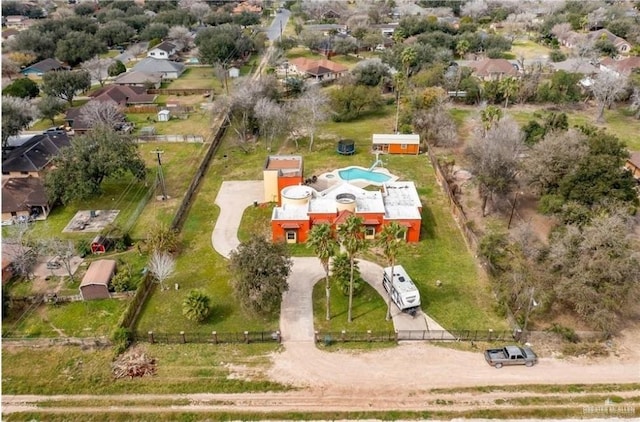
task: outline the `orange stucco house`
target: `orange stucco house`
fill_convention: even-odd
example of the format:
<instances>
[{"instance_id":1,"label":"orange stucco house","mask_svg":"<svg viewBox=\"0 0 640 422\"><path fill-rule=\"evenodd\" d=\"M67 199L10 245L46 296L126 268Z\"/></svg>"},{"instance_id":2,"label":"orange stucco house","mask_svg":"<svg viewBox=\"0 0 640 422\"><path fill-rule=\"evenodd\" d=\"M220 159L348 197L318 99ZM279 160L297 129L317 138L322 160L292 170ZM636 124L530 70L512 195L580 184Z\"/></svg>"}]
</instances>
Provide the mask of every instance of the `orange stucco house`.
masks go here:
<instances>
[{"instance_id":1,"label":"orange stucco house","mask_svg":"<svg viewBox=\"0 0 640 422\"><path fill-rule=\"evenodd\" d=\"M274 208L271 221L273 241L285 241L289 243L304 243L307 239L309 230L316 224L330 224L334 230L352 213L362 218L365 229L365 239L374 239L386 224L395 221L407 228L405 240L409 242L418 242L420 236L422 204L414 184L414 182L388 182L375 191L366 190L345 182L334 185L321 192L305 185L289 186L281 191L281 201L278 207Z\"/></svg>"},{"instance_id":2,"label":"orange stucco house","mask_svg":"<svg viewBox=\"0 0 640 422\"><path fill-rule=\"evenodd\" d=\"M299 185L303 183L303 160L301 156L293 155L269 155L266 160L263 169L264 191L265 193L264 202L276 202L280 204L281 200L280 196L281 192L286 186Z\"/></svg>"},{"instance_id":3,"label":"orange stucco house","mask_svg":"<svg viewBox=\"0 0 640 422\"><path fill-rule=\"evenodd\" d=\"M420 136L417 134L373 134L372 139L372 147L374 151L378 151L383 153L396 154L410 154L415 155L419 154L420 144Z\"/></svg>"}]
</instances>

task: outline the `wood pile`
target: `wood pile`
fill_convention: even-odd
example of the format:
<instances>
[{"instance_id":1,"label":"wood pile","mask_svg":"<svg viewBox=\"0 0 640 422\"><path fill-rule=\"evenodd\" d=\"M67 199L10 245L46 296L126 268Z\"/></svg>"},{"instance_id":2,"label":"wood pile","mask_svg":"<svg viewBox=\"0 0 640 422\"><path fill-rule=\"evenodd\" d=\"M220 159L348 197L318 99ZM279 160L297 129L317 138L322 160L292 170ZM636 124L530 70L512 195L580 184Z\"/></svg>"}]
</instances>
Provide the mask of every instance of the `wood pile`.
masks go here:
<instances>
[{"instance_id":1,"label":"wood pile","mask_svg":"<svg viewBox=\"0 0 640 422\"><path fill-rule=\"evenodd\" d=\"M112 364L112 370L113 374L116 379L127 377L131 378L136 377L142 377L146 375L155 375L156 371L156 360L147 356L145 353L137 351L131 351L133 352L123 354L121 357Z\"/></svg>"}]
</instances>

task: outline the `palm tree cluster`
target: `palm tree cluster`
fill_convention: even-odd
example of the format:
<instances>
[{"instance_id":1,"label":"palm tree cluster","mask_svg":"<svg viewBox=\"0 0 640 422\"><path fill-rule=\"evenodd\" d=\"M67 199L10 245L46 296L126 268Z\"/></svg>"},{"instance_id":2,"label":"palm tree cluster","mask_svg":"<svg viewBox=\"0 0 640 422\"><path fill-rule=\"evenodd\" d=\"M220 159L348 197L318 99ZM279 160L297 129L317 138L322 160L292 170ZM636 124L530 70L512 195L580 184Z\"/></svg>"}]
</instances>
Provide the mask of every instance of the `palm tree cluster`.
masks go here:
<instances>
[{"instance_id":1,"label":"palm tree cluster","mask_svg":"<svg viewBox=\"0 0 640 422\"><path fill-rule=\"evenodd\" d=\"M349 280L348 322L352 322L352 311L354 288L354 276L357 265L356 257L364 252L374 244L380 247L389 265L394 267L405 236L406 228L395 222L385 225L379 234L376 241L372 244L365 239L365 228L363 224L363 219L351 214L344 222L337 227L336 233L333 232L329 224L321 224L313 226L309 233L309 238L306 246L313 248L322 265L325 272L326 314L326 320L330 320L331 316L330 305L330 266L331 260L337 258L336 251L339 247L344 251L349 262L350 273ZM391 295L389 291L387 315L387 320L391 319Z\"/></svg>"}]
</instances>

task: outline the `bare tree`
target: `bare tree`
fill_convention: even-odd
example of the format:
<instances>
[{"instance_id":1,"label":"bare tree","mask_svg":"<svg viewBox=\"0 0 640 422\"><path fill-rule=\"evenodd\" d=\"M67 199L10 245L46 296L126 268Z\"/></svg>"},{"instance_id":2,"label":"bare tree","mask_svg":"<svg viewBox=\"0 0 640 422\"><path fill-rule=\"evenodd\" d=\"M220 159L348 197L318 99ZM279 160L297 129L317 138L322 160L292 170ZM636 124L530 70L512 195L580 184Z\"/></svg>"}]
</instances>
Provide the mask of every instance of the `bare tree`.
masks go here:
<instances>
[{"instance_id":1,"label":"bare tree","mask_svg":"<svg viewBox=\"0 0 640 422\"><path fill-rule=\"evenodd\" d=\"M523 178L538 194L545 194L555 191L564 177L576 170L580 161L589 154L589 149L584 134L576 130L572 129L566 132L552 132L548 134L538 143L534 145L524 162L523 169Z\"/></svg>"},{"instance_id":2,"label":"bare tree","mask_svg":"<svg viewBox=\"0 0 640 422\"><path fill-rule=\"evenodd\" d=\"M328 117L328 107L329 101L327 96L318 88L313 87L307 90L296 102L297 113L295 117L296 125L304 129L309 136L309 151L311 151L313 146L315 133L319 123L325 121Z\"/></svg>"},{"instance_id":3,"label":"bare tree","mask_svg":"<svg viewBox=\"0 0 640 422\"><path fill-rule=\"evenodd\" d=\"M279 104L272 100L267 98L260 98L256 104L254 110L260 133L265 139L265 145L268 151L271 151L274 138L283 133L287 130L288 124L287 114Z\"/></svg>"},{"instance_id":4,"label":"bare tree","mask_svg":"<svg viewBox=\"0 0 640 422\"><path fill-rule=\"evenodd\" d=\"M145 52L146 50L143 44L141 43L136 43L127 48L127 52L131 54L134 58Z\"/></svg>"},{"instance_id":5,"label":"bare tree","mask_svg":"<svg viewBox=\"0 0 640 422\"><path fill-rule=\"evenodd\" d=\"M76 250L74 242L70 240L57 239L53 238L44 240L43 248L47 255L53 255L57 261L62 263L72 283L74 281L73 272L73 259L76 255Z\"/></svg>"},{"instance_id":6,"label":"bare tree","mask_svg":"<svg viewBox=\"0 0 640 422\"><path fill-rule=\"evenodd\" d=\"M4 237L2 254L10 261L13 269L16 274L29 280L31 279L31 269L36 262L39 249L30 245L30 224L26 221L17 221L6 229L6 233Z\"/></svg>"},{"instance_id":7,"label":"bare tree","mask_svg":"<svg viewBox=\"0 0 640 422\"><path fill-rule=\"evenodd\" d=\"M205 18L211 11L211 9L208 4L201 2L197 2L193 4L189 7L190 13L197 19L199 23L202 23Z\"/></svg>"},{"instance_id":8,"label":"bare tree","mask_svg":"<svg viewBox=\"0 0 640 422\"><path fill-rule=\"evenodd\" d=\"M503 118L490 127L483 136L483 128L476 131L475 139L466 150L466 154L469 158L472 171L477 179L480 195L482 199L482 215L486 215L487 202L495 197L504 197L509 194L516 183L516 178L519 168L519 155L523 151L524 137L517 123L510 118Z\"/></svg>"},{"instance_id":9,"label":"bare tree","mask_svg":"<svg viewBox=\"0 0 640 422\"><path fill-rule=\"evenodd\" d=\"M175 260L169 253L155 250L153 253L149 262L149 270L159 284L160 284L161 290L166 290L164 283L173 273L175 269Z\"/></svg>"},{"instance_id":10,"label":"bare tree","mask_svg":"<svg viewBox=\"0 0 640 422\"><path fill-rule=\"evenodd\" d=\"M630 109L634 112L634 116L639 119L640 119L640 88L636 87L635 87L632 95L631 96L631 100Z\"/></svg>"},{"instance_id":11,"label":"bare tree","mask_svg":"<svg viewBox=\"0 0 640 422\"><path fill-rule=\"evenodd\" d=\"M413 112L412 123L415 131L420 134L423 141L427 144L446 147L454 146L457 141L457 132L455 123L450 114L448 107L448 98L446 92L440 88L426 88L425 93L432 91L431 95L423 97L425 107L420 107Z\"/></svg>"},{"instance_id":12,"label":"bare tree","mask_svg":"<svg viewBox=\"0 0 640 422\"><path fill-rule=\"evenodd\" d=\"M108 69L110 65L115 61L110 58L100 58L97 56L81 64L81 68L87 71L93 80L95 80L99 82L101 86L104 86L104 83L108 77Z\"/></svg>"},{"instance_id":13,"label":"bare tree","mask_svg":"<svg viewBox=\"0 0 640 422\"><path fill-rule=\"evenodd\" d=\"M124 122L124 115L121 109L116 102L111 100L103 101L91 100L81 108L80 118L90 126L88 127L94 127L98 125L105 125L110 128L114 128L119 123Z\"/></svg>"},{"instance_id":14,"label":"bare tree","mask_svg":"<svg viewBox=\"0 0 640 422\"><path fill-rule=\"evenodd\" d=\"M556 37L556 38L561 39L565 37L570 33L572 32L572 29L571 24L564 22L565 23L560 23L553 26L550 32Z\"/></svg>"},{"instance_id":15,"label":"bare tree","mask_svg":"<svg viewBox=\"0 0 640 422\"><path fill-rule=\"evenodd\" d=\"M466 3L462 6L461 11L461 15L471 17L475 19L480 17L484 15L488 10L488 6L485 0L473 0Z\"/></svg>"},{"instance_id":16,"label":"bare tree","mask_svg":"<svg viewBox=\"0 0 640 422\"><path fill-rule=\"evenodd\" d=\"M628 82L628 77L627 75L604 71L599 73L592 81L591 90L598 104L598 113L596 121L599 123L605 123L604 114L605 108L610 107L626 90Z\"/></svg>"},{"instance_id":17,"label":"bare tree","mask_svg":"<svg viewBox=\"0 0 640 422\"><path fill-rule=\"evenodd\" d=\"M188 49L192 41L191 35L189 29L183 26L175 26L170 28L168 35L168 38L174 42L180 51L184 51Z\"/></svg>"},{"instance_id":18,"label":"bare tree","mask_svg":"<svg viewBox=\"0 0 640 422\"><path fill-rule=\"evenodd\" d=\"M1 69L2 77L6 77L11 80L15 76L19 74L20 68L18 64L6 55L3 54L2 57Z\"/></svg>"}]
</instances>

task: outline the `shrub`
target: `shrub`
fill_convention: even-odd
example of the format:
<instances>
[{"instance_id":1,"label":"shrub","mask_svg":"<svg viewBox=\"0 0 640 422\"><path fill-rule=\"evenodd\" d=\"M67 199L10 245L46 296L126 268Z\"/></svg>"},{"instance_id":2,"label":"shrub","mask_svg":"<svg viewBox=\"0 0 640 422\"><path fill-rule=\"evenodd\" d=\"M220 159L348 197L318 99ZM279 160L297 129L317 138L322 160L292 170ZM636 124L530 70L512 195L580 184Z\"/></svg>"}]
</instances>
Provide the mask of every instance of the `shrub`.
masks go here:
<instances>
[{"instance_id":1,"label":"shrub","mask_svg":"<svg viewBox=\"0 0 640 422\"><path fill-rule=\"evenodd\" d=\"M550 60L553 62L560 62L565 61L567 57L566 56L562 51L558 50L552 50L549 56Z\"/></svg>"},{"instance_id":2,"label":"shrub","mask_svg":"<svg viewBox=\"0 0 640 422\"><path fill-rule=\"evenodd\" d=\"M131 331L123 327L119 327L115 329L111 337L112 342L113 346L114 355L117 356L124 352L131 343Z\"/></svg>"},{"instance_id":3,"label":"shrub","mask_svg":"<svg viewBox=\"0 0 640 422\"><path fill-rule=\"evenodd\" d=\"M115 292L124 292L130 290L131 286L131 273L127 270L121 270L112 278L111 283L113 288Z\"/></svg>"},{"instance_id":4,"label":"shrub","mask_svg":"<svg viewBox=\"0 0 640 422\"><path fill-rule=\"evenodd\" d=\"M87 239L83 239L78 242L76 246L76 250L80 257L84 258L85 257L91 254L91 248L90 243Z\"/></svg>"},{"instance_id":5,"label":"shrub","mask_svg":"<svg viewBox=\"0 0 640 422\"><path fill-rule=\"evenodd\" d=\"M211 311L210 299L202 290L191 290L183 301L183 309L182 307L183 315L188 319L197 322L203 322L209 315Z\"/></svg>"},{"instance_id":6,"label":"shrub","mask_svg":"<svg viewBox=\"0 0 640 422\"><path fill-rule=\"evenodd\" d=\"M574 330L568 327L563 326L559 324L553 323L551 327L547 331L561 335L565 340L572 343L576 343L580 340L578 335L576 334Z\"/></svg>"}]
</instances>

